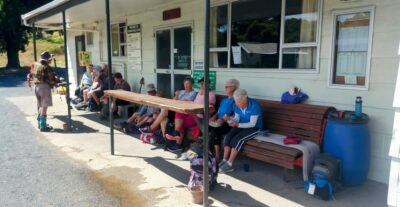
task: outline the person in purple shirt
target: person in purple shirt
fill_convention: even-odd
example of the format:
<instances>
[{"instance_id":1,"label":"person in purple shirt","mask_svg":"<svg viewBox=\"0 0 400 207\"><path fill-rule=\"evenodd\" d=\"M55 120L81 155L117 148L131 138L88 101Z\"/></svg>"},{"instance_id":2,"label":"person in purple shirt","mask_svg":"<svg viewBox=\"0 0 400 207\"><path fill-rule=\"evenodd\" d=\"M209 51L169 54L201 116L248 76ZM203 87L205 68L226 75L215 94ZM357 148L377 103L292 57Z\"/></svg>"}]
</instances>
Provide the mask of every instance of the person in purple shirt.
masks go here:
<instances>
[{"instance_id":1,"label":"person in purple shirt","mask_svg":"<svg viewBox=\"0 0 400 207\"><path fill-rule=\"evenodd\" d=\"M220 161L220 147L222 143L224 135L228 133L231 128L227 123L229 116L233 115L233 111L234 101L233 95L234 91L238 89L240 85L239 81L235 79L228 79L225 84L225 92L227 97L222 100L220 104L217 113L210 120L216 120L211 123L209 128L210 132L210 139L214 148L215 157L217 161Z\"/></svg>"},{"instance_id":2,"label":"person in purple shirt","mask_svg":"<svg viewBox=\"0 0 400 207\"><path fill-rule=\"evenodd\" d=\"M250 140L254 138L262 127L262 117L260 105L253 99L248 97L247 92L242 89L238 89L233 94L235 102L234 109L234 116L231 116L227 122L232 128L225 137L224 142L224 156L223 160L219 164L221 174L222 173L226 173L234 171L233 163L238 154L243 148L245 143Z\"/></svg>"}]
</instances>

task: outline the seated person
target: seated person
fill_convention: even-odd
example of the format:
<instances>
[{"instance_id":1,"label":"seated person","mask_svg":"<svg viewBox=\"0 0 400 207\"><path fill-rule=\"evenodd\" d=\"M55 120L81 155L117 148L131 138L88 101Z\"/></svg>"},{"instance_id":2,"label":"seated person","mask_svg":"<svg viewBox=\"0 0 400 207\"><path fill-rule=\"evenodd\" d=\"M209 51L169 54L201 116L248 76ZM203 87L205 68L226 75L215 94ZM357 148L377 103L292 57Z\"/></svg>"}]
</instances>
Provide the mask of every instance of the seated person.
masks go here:
<instances>
[{"instance_id":1,"label":"seated person","mask_svg":"<svg viewBox=\"0 0 400 207\"><path fill-rule=\"evenodd\" d=\"M233 95L235 101L234 110L234 116L230 118L227 122L232 128L225 137L224 142L224 155L223 159L219 164L220 168L220 172L225 173L231 172L234 170L233 163L238 154L243 148L245 143L255 137L260 129L262 128L262 116L260 106L255 100L248 97L247 92L243 89L237 89Z\"/></svg>"},{"instance_id":2,"label":"seated person","mask_svg":"<svg viewBox=\"0 0 400 207\"><path fill-rule=\"evenodd\" d=\"M92 93L97 90L101 88L102 81L101 78L100 79L102 73L101 72L102 70L100 66L94 66L93 72L93 73L95 76L94 78L91 86L83 90L83 101L74 106L76 107L75 108L79 110L84 108L88 106L89 98L90 98ZM100 106L100 101L98 104L96 101L96 105L99 106Z\"/></svg>"},{"instance_id":3,"label":"seated person","mask_svg":"<svg viewBox=\"0 0 400 207\"><path fill-rule=\"evenodd\" d=\"M197 135L196 133L193 137L198 137L200 133L200 129L195 120L193 115L184 114L180 113L176 112L178 113L175 113L175 131L171 134L167 134L166 137L169 140L175 140L177 144L177 146L170 150L178 150L182 149L182 145L183 139L185 135L185 130L191 128L196 128ZM198 81L198 82L200 86L200 89L194 101L192 102L200 104L204 104L204 95L205 91L204 82L204 78L203 78ZM213 104L214 106L216 101L215 94L211 91L209 91L209 104L213 106ZM203 114L198 114L196 115L200 120L203 119Z\"/></svg>"},{"instance_id":4,"label":"seated person","mask_svg":"<svg viewBox=\"0 0 400 207\"><path fill-rule=\"evenodd\" d=\"M157 116L159 114L160 110L161 109L144 105L140 107L139 111L134 113L131 117L124 121L119 124L114 124L115 129L121 129L126 132L128 132L128 128L129 124L134 123L134 127L138 128L147 125L147 126L151 124ZM152 96L156 96L157 94L154 84L149 84L145 87L147 88L147 94Z\"/></svg>"},{"instance_id":5,"label":"seated person","mask_svg":"<svg viewBox=\"0 0 400 207\"><path fill-rule=\"evenodd\" d=\"M130 86L123 78L121 73L118 72L114 74L114 83L113 90L120 90L131 91L131 87ZM113 113L112 115L117 118L118 117L118 107L120 106L127 105L131 104L127 101L126 101L118 99L113 99L112 107L113 111ZM108 96L103 96L102 101L103 99L105 103L108 103ZM107 114L102 114L101 119L106 118L102 116L104 116Z\"/></svg>"},{"instance_id":6,"label":"seated person","mask_svg":"<svg viewBox=\"0 0 400 207\"><path fill-rule=\"evenodd\" d=\"M144 133L152 133L156 131L161 124L161 128L163 136L165 136L165 133L168 120L168 110L162 109L159 115L158 116L151 125L143 128L140 128L140 131ZM193 79L189 76L184 79L184 90L177 91L176 90L174 99L178 100L189 101L193 101L195 98L197 93L193 90Z\"/></svg>"},{"instance_id":7,"label":"seated person","mask_svg":"<svg viewBox=\"0 0 400 207\"><path fill-rule=\"evenodd\" d=\"M220 104L217 113L210 119L214 120L215 125L210 124L209 128L210 134L210 139L215 151L214 150L216 160L220 162L220 147L222 143L224 135L228 133L231 128L227 123L229 116L233 115L233 111L234 101L233 94L235 90L239 88L239 81L235 79L231 79L226 81L225 88L225 92L227 97L222 100Z\"/></svg>"},{"instance_id":8,"label":"seated person","mask_svg":"<svg viewBox=\"0 0 400 207\"><path fill-rule=\"evenodd\" d=\"M92 64L86 68L84 73L82 76L79 87L75 90L75 94L76 98L73 99L73 103L76 104L82 101L83 101L83 91L91 86L93 82L94 78L94 69Z\"/></svg>"}]
</instances>

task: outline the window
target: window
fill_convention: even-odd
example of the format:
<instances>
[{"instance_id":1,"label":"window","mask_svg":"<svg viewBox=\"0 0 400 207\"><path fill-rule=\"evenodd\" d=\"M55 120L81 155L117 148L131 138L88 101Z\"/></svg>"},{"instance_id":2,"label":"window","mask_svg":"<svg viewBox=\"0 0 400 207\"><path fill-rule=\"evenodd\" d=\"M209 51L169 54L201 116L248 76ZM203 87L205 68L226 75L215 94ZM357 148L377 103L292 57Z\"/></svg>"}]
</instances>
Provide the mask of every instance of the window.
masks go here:
<instances>
[{"instance_id":1,"label":"window","mask_svg":"<svg viewBox=\"0 0 400 207\"><path fill-rule=\"evenodd\" d=\"M320 0L238 0L221 5L217 5L211 8L210 41L210 67L215 68L240 68L263 69L289 69L316 70L318 63L319 32L320 14Z\"/></svg>"},{"instance_id":2,"label":"window","mask_svg":"<svg viewBox=\"0 0 400 207\"><path fill-rule=\"evenodd\" d=\"M93 45L93 32L86 32L86 44L89 45Z\"/></svg>"},{"instance_id":3,"label":"window","mask_svg":"<svg viewBox=\"0 0 400 207\"><path fill-rule=\"evenodd\" d=\"M126 56L127 51L126 36L126 23L120 23L116 24L112 24L111 26L112 50L112 55L115 56Z\"/></svg>"},{"instance_id":4,"label":"window","mask_svg":"<svg viewBox=\"0 0 400 207\"><path fill-rule=\"evenodd\" d=\"M286 0L284 24L284 43L282 46L282 67L286 69L311 69L316 68L317 58L317 40L318 14L318 0Z\"/></svg>"},{"instance_id":5,"label":"window","mask_svg":"<svg viewBox=\"0 0 400 207\"><path fill-rule=\"evenodd\" d=\"M331 66L332 70L331 75L331 84L337 85L366 88L368 79L370 61L372 37L372 26L373 8L368 9L339 12L334 13L333 35L334 33L333 41L332 62Z\"/></svg>"},{"instance_id":6,"label":"window","mask_svg":"<svg viewBox=\"0 0 400 207\"><path fill-rule=\"evenodd\" d=\"M211 17L210 28L210 66L214 68L227 68L228 66L228 9L228 5L219 5L221 6L212 7L210 13Z\"/></svg>"}]
</instances>

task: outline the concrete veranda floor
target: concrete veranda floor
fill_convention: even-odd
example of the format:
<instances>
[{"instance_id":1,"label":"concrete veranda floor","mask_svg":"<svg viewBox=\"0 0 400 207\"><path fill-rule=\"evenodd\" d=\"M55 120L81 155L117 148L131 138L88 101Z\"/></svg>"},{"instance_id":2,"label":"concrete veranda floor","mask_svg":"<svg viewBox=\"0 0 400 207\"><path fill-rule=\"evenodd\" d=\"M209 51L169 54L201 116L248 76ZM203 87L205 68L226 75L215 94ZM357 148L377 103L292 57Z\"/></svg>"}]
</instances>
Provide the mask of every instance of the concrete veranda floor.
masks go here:
<instances>
[{"instance_id":1,"label":"concrete veranda floor","mask_svg":"<svg viewBox=\"0 0 400 207\"><path fill-rule=\"evenodd\" d=\"M110 156L110 142L108 122L100 121L97 114L72 110L72 116L74 131L70 133L63 133L62 124L66 121L67 108L65 98L58 95L53 96L54 107L49 108L48 121L55 128L54 132L42 133L44 138L58 149L74 159L87 165L101 185L105 188L108 193L120 199L122 206L192 206L190 193L185 189L189 176L189 162L177 160L176 155L148 144L144 144L132 136L115 131L115 156ZM337 192L333 201L322 201L307 195L303 189L300 171L296 171L292 177L294 181L287 183L282 180L283 170L278 167L245 158L239 158L236 171L228 175L220 174L218 178L219 185L210 195L212 202L212 206L277 206L281 207L296 206L329 206L352 207L356 206L371 207L377 207L386 206L387 185L368 180L362 187L344 188ZM16 105L32 125L36 127L35 112L35 98L28 88L26 96L12 97L5 99L12 104ZM245 172L241 170L242 163L250 163L250 172Z\"/></svg>"}]
</instances>

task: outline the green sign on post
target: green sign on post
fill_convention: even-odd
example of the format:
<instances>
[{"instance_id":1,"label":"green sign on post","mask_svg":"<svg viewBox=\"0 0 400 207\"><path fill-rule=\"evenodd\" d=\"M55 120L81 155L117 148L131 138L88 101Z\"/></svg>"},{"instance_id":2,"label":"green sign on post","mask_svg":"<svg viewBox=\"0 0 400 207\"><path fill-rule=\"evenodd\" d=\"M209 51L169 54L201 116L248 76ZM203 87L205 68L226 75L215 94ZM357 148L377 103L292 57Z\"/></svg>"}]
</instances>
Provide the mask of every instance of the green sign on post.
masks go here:
<instances>
[{"instance_id":1,"label":"green sign on post","mask_svg":"<svg viewBox=\"0 0 400 207\"><path fill-rule=\"evenodd\" d=\"M199 85L198 81L204 76L204 70L194 70L193 73L194 84L194 88L195 90L199 90ZM216 72L214 71L209 71L210 86L210 90L216 91Z\"/></svg>"}]
</instances>

